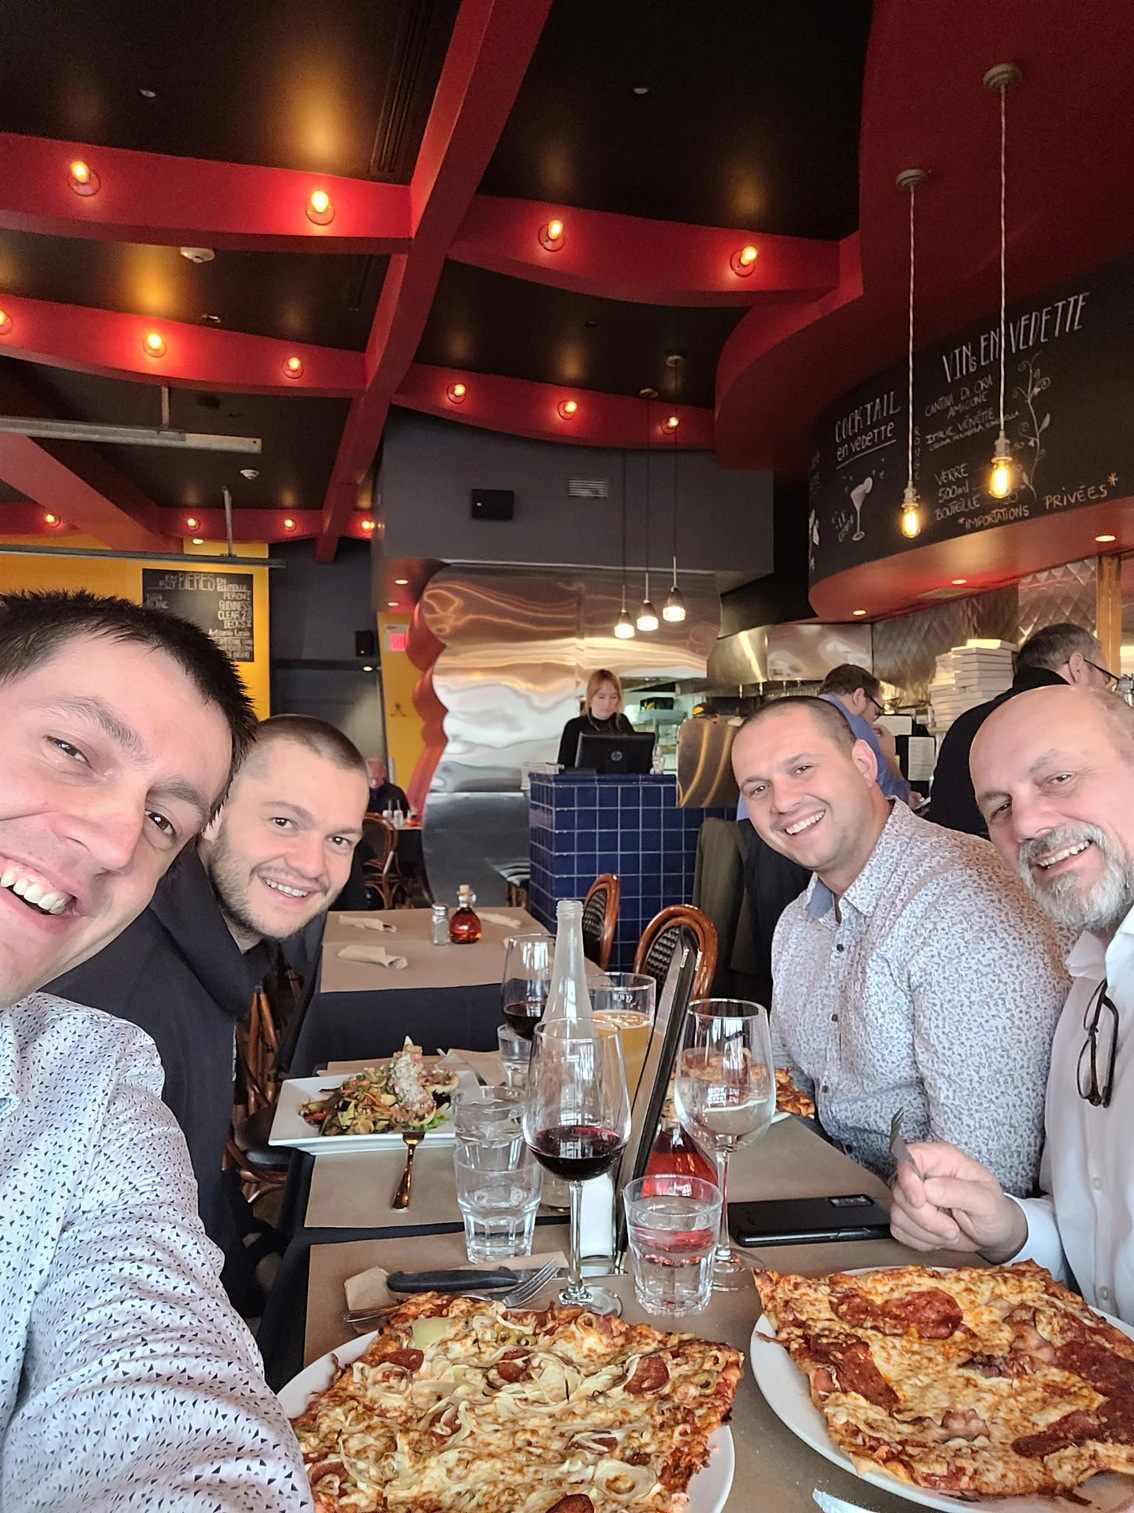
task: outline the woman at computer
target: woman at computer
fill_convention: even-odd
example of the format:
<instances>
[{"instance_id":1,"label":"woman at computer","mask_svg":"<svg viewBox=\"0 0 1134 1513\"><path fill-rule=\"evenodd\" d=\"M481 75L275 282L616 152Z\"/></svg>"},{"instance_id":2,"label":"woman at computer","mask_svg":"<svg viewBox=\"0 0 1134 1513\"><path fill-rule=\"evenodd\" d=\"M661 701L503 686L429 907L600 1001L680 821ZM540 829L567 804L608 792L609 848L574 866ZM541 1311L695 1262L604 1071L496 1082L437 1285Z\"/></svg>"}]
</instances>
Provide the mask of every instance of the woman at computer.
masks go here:
<instances>
[{"instance_id":1,"label":"woman at computer","mask_svg":"<svg viewBox=\"0 0 1134 1513\"><path fill-rule=\"evenodd\" d=\"M621 683L617 674L607 669L599 669L591 673L587 683L583 713L564 724L557 761L562 768L575 768L580 735L595 734L608 736L634 734L634 728L621 710L623 695Z\"/></svg>"}]
</instances>

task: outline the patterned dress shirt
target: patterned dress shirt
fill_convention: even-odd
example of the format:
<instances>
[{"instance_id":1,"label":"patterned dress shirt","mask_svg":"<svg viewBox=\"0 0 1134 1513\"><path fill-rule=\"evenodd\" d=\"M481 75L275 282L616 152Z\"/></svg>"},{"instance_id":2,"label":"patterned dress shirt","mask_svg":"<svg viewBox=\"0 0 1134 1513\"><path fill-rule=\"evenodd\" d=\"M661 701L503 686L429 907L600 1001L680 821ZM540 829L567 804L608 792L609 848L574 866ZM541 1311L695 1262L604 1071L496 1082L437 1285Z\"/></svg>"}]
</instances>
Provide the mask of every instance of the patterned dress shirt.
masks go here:
<instances>
[{"instance_id":1,"label":"patterned dress shirt","mask_svg":"<svg viewBox=\"0 0 1134 1513\"><path fill-rule=\"evenodd\" d=\"M837 902L818 877L783 913L773 942L773 1032L779 1064L793 1066L813 1088L823 1126L849 1155L885 1178L892 1174L888 1132L892 1115L901 1108L905 1138L948 1140L991 1169L1010 1193L1027 1194L1035 1188L1042 1146L1044 1097L1053 1032L1067 988L1059 941L1047 918L986 842L924 822L901 803L892 803L889 819L864 869Z\"/></svg>"},{"instance_id":2,"label":"patterned dress shirt","mask_svg":"<svg viewBox=\"0 0 1134 1513\"><path fill-rule=\"evenodd\" d=\"M161 1069L151 1042L131 1025L46 995L37 993L0 1013L0 1506L7 1510L51 1509L53 1513L120 1513L131 1508L186 1513L297 1513L312 1507L297 1445L280 1405L264 1384L257 1347L218 1286L220 1255L201 1229L185 1142L171 1114L160 1101Z\"/></svg>"}]
</instances>

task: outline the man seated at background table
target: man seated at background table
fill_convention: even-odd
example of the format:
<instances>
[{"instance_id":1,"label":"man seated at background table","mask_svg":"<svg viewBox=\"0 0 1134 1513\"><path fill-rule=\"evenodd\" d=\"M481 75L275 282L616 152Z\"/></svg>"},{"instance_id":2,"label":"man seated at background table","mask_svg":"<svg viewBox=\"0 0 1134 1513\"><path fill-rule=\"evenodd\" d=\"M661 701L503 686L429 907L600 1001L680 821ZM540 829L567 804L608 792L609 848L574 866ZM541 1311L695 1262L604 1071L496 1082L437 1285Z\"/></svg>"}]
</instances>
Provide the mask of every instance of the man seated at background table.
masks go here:
<instances>
[{"instance_id":1,"label":"man seated at background table","mask_svg":"<svg viewBox=\"0 0 1134 1513\"><path fill-rule=\"evenodd\" d=\"M0 597L0 1132L0 1507L109 1513L128 1507L243 1513L311 1508L298 1448L279 1405L263 1383L257 1349L218 1285L219 1256L202 1232L185 1141L160 1097L161 1069L152 1044L135 1027L36 990L97 951L143 910L160 876L216 809L255 723L235 669L201 630L126 601L48 593Z\"/></svg>"},{"instance_id":2,"label":"man seated at background table","mask_svg":"<svg viewBox=\"0 0 1134 1513\"><path fill-rule=\"evenodd\" d=\"M1084 689L1047 687L1023 693L988 716L973 743L971 765L978 801L995 846L1057 923L1083 931L1067 961L1073 981L1054 1039L1047 1092L1046 1133L1040 1197L1016 1203L977 1161L964 1141L913 1147L924 1185L903 1165L895 1190L892 1225L896 1238L913 1247L980 1251L991 1261L1032 1258L1079 1287L1087 1301L1134 1324L1134 1041L1129 1026L1134 1009L1134 711L1113 695Z\"/></svg>"},{"instance_id":3,"label":"man seated at background table","mask_svg":"<svg viewBox=\"0 0 1134 1513\"><path fill-rule=\"evenodd\" d=\"M375 756L370 756L365 759L368 776L369 787L368 812L381 815L387 810L399 810L408 818L410 811L410 805L406 794L400 787L388 779L386 759Z\"/></svg>"},{"instance_id":4,"label":"man seated at background table","mask_svg":"<svg viewBox=\"0 0 1134 1513\"><path fill-rule=\"evenodd\" d=\"M159 884L147 910L102 952L51 984L52 990L129 1020L153 1037L165 1071L164 1098L185 1134L197 1180L201 1216L208 1234L226 1253L225 1284L244 1313L258 1310L242 1235L251 1223L235 1185L229 1193L222 1182L222 1160L233 1109L234 1032L237 1022L248 1016L252 995L271 963L276 943L292 937L325 912L346 883L367 802L367 770L361 754L336 727L306 716L281 715L262 722L219 813Z\"/></svg>"},{"instance_id":5,"label":"man seated at background table","mask_svg":"<svg viewBox=\"0 0 1134 1513\"><path fill-rule=\"evenodd\" d=\"M882 1176L891 1173L890 1118L899 1109L908 1135L951 1139L974 1151L1015 1191L1029 1192L1038 1172L1050 1036L1066 986L1056 935L1049 921L987 844L920 821L904 804L884 798L876 782L876 758L836 709L823 699L794 697L770 702L745 722L733 745L734 769L752 821L766 843L816 873L807 891L786 908L774 936L772 1025L782 1059L812 1084L823 1127L856 1159Z\"/></svg>"}]
</instances>

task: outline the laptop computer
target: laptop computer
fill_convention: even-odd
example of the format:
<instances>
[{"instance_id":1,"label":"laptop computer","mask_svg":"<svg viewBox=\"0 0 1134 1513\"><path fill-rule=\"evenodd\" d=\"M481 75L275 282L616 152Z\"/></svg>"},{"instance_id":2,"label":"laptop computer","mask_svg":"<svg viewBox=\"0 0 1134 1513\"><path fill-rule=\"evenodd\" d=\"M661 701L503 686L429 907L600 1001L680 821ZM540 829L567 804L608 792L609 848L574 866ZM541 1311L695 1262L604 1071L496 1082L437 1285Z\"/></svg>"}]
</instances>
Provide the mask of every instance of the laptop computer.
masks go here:
<instances>
[{"instance_id":1,"label":"laptop computer","mask_svg":"<svg viewBox=\"0 0 1134 1513\"><path fill-rule=\"evenodd\" d=\"M650 771L656 735L649 733L641 733L612 735L584 732L579 735L575 765L576 769L590 769L599 774L608 775L646 774Z\"/></svg>"}]
</instances>

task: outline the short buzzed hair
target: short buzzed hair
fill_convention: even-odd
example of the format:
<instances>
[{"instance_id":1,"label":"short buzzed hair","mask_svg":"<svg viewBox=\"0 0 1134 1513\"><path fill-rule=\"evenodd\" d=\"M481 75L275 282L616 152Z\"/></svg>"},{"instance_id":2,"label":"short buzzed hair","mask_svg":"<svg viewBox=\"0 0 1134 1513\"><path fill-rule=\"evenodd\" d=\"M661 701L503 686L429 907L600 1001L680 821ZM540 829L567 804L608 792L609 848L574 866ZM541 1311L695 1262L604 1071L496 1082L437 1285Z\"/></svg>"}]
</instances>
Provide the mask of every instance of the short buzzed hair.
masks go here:
<instances>
[{"instance_id":1,"label":"short buzzed hair","mask_svg":"<svg viewBox=\"0 0 1134 1513\"><path fill-rule=\"evenodd\" d=\"M850 695L862 689L867 698L880 704L882 703L882 689L880 681L870 671L856 664L842 664L832 669L827 675L820 688L820 694Z\"/></svg>"},{"instance_id":2,"label":"short buzzed hair","mask_svg":"<svg viewBox=\"0 0 1134 1513\"><path fill-rule=\"evenodd\" d=\"M256 727L248 762L253 762L258 754L274 744L286 742L302 746L331 763L342 770L355 772L369 783L369 773L366 760L356 746L337 727L314 717L296 714L282 714L265 719Z\"/></svg>"},{"instance_id":3,"label":"short buzzed hair","mask_svg":"<svg viewBox=\"0 0 1134 1513\"><path fill-rule=\"evenodd\" d=\"M1092 633L1077 624L1066 622L1049 625L1037 631L1024 642L1017 653L1016 668L1041 668L1053 671L1065 665L1073 654L1079 653L1088 661L1101 655L1100 644Z\"/></svg>"},{"instance_id":4,"label":"short buzzed hair","mask_svg":"<svg viewBox=\"0 0 1134 1513\"><path fill-rule=\"evenodd\" d=\"M180 667L205 701L217 706L228 724L232 749L231 772L241 765L258 723L250 700L233 662L204 630L170 613L118 597L95 595L86 591L22 591L0 595L0 684L17 680L52 659L72 641L100 638L164 653Z\"/></svg>"},{"instance_id":5,"label":"short buzzed hair","mask_svg":"<svg viewBox=\"0 0 1134 1513\"><path fill-rule=\"evenodd\" d=\"M792 709L802 709L810 713L836 747L849 755L854 749L856 738L847 719L839 707L824 699L815 696L792 695L767 702L744 720L740 730L747 729Z\"/></svg>"}]
</instances>

